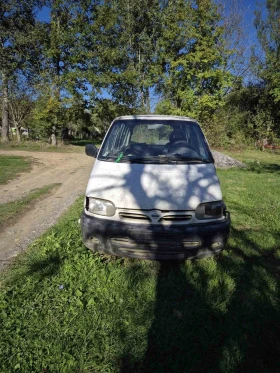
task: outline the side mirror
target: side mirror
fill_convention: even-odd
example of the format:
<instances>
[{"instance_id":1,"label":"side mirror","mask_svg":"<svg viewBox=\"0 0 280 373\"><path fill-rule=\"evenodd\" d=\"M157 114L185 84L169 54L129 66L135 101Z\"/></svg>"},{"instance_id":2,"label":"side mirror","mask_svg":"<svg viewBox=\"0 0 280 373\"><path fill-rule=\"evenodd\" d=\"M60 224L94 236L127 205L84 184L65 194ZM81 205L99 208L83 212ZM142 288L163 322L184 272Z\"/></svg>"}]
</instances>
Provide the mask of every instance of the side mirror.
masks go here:
<instances>
[{"instance_id":1,"label":"side mirror","mask_svg":"<svg viewBox=\"0 0 280 373\"><path fill-rule=\"evenodd\" d=\"M98 153L98 150L95 145L91 144L87 144L85 148L85 152L87 156L92 156L90 157L96 158Z\"/></svg>"}]
</instances>

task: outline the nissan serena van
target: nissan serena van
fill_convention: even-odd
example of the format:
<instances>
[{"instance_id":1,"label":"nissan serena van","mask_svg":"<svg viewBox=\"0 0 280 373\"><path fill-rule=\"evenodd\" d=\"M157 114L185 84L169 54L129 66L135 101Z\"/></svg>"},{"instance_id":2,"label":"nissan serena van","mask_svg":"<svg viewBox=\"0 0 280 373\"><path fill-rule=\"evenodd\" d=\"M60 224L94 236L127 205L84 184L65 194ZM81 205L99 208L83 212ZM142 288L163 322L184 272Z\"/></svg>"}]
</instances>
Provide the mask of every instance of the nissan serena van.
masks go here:
<instances>
[{"instance_id":1,"label":"nissan serena van","mask_svg":"<svg viewBox=\"0 0 280 373\"><path fill-rule=\"evenodd\" d=\"M230 216L223 201L220 184L217 176L213 157L199 124L193 119L187 117L155 115L119 116L112 123L99 150L93 145L87 145L86 154L96 158L87 187L83 214L81 222L83 241L86 246L93 251L114 255L136 258L161 260L169 259L201 258L219 253L225 246L230 232Z\"/></svg>"}]
</instances>

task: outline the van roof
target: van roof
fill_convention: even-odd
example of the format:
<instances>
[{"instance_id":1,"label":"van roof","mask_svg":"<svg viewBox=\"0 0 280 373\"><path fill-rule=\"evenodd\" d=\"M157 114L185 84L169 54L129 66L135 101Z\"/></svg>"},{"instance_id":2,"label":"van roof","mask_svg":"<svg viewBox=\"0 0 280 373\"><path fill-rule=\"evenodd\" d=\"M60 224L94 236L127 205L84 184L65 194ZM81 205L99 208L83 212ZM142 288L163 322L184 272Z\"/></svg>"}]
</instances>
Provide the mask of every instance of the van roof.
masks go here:
<instances>
[{"instance_id":1,"label":"van roof","mask_svg":"<svg viewBox=\"0 0 280 373\"><path fill-rule=\"evenodd\" d=\"M183 116L164 115L155 115L152 114L148 115L129 115L117 117L114 121L117 120L126 120L137 119L142 120L146 119L161 120L173 120L192 121L197 123L198 122L194 119L189 117Z\"/></svg>"}]
</instances>

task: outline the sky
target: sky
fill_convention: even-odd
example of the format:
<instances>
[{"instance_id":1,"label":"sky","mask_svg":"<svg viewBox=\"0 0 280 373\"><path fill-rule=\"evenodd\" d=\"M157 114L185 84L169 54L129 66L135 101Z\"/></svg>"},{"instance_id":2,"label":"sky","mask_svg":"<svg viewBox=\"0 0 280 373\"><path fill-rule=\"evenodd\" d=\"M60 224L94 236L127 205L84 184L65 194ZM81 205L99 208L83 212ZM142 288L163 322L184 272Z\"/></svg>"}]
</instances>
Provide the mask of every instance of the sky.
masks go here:
<instances>
[{"instance_id":1,"label":"sky","mask_svg":"<svg viewBox=\"0 0 280 373\"><path fill-rule=\"evenodd\" d=\"M244 13L245 18L248 23L253 24L253 16L255 9L256 11L258 1L256 0L237 0L238 2L245 11L245 15ZM50 10L48 7L44 7L39 13L39 19L43 21L49 21L50 17ZM225 3L226 7L229 7L231 3L232 5L232 0L223 0L221 1Z\"/></svg>"},{"instance_id":2,"label":"sky","mask_svg":"<svg viewBox=\"0 0 280 373\"><path fill-rule=\"evenodd\" d=\"M46 7L44 7L38 12L38 16L39 20L47 22L50 20L50 8Z\"/></svg>"},{"instance_id":3,"label":"sky","mask_svg":"<svg viewBox=\"0 0 280 373\"><path fill-rule=\"evenodd\" d=\"M257 1L255 0L243 0L244 5L246 8L250 8L253 12L256 9L257 5Z\"/></svg>"}]
</instances>

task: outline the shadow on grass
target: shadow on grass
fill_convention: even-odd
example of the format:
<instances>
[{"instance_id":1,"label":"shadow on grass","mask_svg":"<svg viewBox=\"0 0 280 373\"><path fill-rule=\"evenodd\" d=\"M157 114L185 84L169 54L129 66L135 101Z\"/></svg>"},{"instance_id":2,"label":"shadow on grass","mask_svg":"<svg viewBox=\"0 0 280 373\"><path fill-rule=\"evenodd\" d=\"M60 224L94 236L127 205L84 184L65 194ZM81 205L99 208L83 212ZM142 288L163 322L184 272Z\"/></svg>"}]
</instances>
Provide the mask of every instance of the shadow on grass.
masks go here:
<instances>
[{"instance_id":1,"label":"shadow on grass","mask_svg":"<svg viewBox=\"0 0 280 373\"><path fill-rule=\"evenodd\" d=\"M114 338L123 352L118 351L114 357L115 363L115 371L126 372L279 372L280 335L279 302L279 277L280 260L277 256L275 247L264 250L250 238L248 233L232 228L231 241L226 251L219 257L214 259L153 263L145 267L137 260L129 261L129 267L123 266L128 287L137 290L141 297L142 282L148 282L152 271L157 272L157 282L154 302L148 302L137 316L137 308L128 311L135 314L135 328L129 330L141 330L141 324L150 325L145 338L140 338L134 346L126 326L116 328L106 323L99 337L105 336L107 328L115 332L109 338ZM65 255L53 252L46 258L39 255L20 261L20 271L14 280L19 289L27 279L40 285L45 279L48 283L61 269ZM94 353L98 348L95 340L90 340L87 354ZM92 311L84 309L80 319L91 320ZM138 346L144 351L140 356L137 350L139 341L145 346ZM86 332L90 333L89 327L94 327L90 323L83 326ZM73 324L73 333L79 332L77 328L80 324ZM280 234L275 232L275 240L279 242ZM108 314L102 314L102 318L108 322ZM34 299L39 290L37 285L34 291ZM127 311L126 305L121 306Z\"/></svg>"},{"instance_id":2,"label":"shadow on grass","mask_svg":"<svg viewBox=\"0 0 280 373\"><path fill-rule=\"evenodd\" d=\"M148 332L146 353L140 361L135 359L128 345L120 364L120 371L124 373L129 372L265 372L280 372L280 340L279 293L280 261L276 254L276 247L264 251L251 240L246 233L232 229L232 241L243 241L243 248L229 244L224 254L215 259L198 260L184 263L160 263L157 280L156 299L152 324ZM280 234L275 238L280 241Z\"/></svg>"},{"instance_id":3,"label":"shadow on grass","mask_svg":"<svg viewBox=\"0 0 280 373\"><path fill-rule=\"evenodd\" d=\"M259 163L255 162L253 163L248 164L247 171L248 171L259 173L280 173L280 165L276 164Z\"/></svg>"},{"instance_id":4,"label":"shadow on grass","mask_svg":"<svg viewBox=\"0 0 280 373\"><path fill-rule=\"evenodd\" d=\"M48 258L39 260L38 261L34 261L29 264L26 274L28 276L36 277L37 279L42 280L45 278L49 278L56 275L59 270L61 265L62 265L62 260L60 256L56 254L51 254Z\"/></svg>"},{"instance_id":5,"label":"shadow on grass","mask_svg":"<svg viewBox=\"0 0 280 373\"><path fill-rule=\"evenodd\" d=\"M24 284L27 278L32 279L32 281L41 281L45 279L49 279L52 277L56 276L59 271L63 261L59 255L55 253L51 253L47 258L39 257L31 257L26 254L16 260L10 264L13 269L11 278L9 282L11 284L17 285Z\"/></svg>"},{"instance_id":6,"label":"shadow on grass","mask_svg":"<svg viewBox=\"0 0 280 373\"><path fill-rule=\"evenodd\" d=\"M93 144L98 143L98 140L89 139L83 140L75 139L68 142L72 145L77 146L84 147L88 144Z\"/></svg>"}]
</instances>

